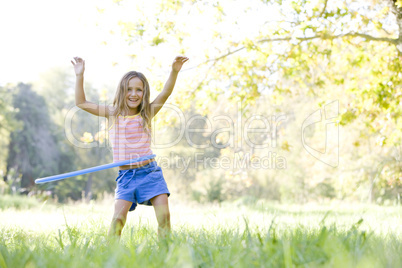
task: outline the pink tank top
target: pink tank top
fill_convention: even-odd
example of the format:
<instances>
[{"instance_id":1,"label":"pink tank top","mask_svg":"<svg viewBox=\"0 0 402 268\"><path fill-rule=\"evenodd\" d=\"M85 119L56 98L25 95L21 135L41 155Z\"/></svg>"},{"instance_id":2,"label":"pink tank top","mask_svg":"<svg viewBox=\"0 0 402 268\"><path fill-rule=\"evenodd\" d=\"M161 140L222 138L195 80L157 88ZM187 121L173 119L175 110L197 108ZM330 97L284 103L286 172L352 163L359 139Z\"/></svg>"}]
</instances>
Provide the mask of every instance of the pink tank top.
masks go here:
<instances>
[{"instance_id":1,"label":"pink tank top","mask_svg":"<svg viewBox=\"0 0 402 268\"><path fill-rule=\"evenodd\" d=\"M133 159L139 157L153 154L151 148L150 150L151 136L146 133L141 124L142 120L143 120L140 114L130 116L117 116L113 124L109 129L109 140L113 150L113 162L116 162ZM144 160L138 164L145 162Z\"/></svg>"}]
</instances>

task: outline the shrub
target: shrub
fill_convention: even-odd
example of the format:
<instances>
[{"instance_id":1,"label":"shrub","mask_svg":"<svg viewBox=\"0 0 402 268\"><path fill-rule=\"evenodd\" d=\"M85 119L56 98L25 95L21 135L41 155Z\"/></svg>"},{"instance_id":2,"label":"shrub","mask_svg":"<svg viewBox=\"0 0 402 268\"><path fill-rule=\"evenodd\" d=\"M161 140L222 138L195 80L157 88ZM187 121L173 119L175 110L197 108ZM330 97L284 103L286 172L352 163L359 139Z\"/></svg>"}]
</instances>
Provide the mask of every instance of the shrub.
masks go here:
<instances>
[{"instance_id":1,"label":"shrub","mask_svg":"<svg viewBox=\"0 0 402 268\"><path fill-rule=\"evenodd\" d=\"M37 207L40 205L39 201L34 198L25 196L17 195L3 195L1 196L0 197L0 209L3 210L10 208L14 208L19 210L33 208L33 207Z\"/></svg>"}]
</instances>

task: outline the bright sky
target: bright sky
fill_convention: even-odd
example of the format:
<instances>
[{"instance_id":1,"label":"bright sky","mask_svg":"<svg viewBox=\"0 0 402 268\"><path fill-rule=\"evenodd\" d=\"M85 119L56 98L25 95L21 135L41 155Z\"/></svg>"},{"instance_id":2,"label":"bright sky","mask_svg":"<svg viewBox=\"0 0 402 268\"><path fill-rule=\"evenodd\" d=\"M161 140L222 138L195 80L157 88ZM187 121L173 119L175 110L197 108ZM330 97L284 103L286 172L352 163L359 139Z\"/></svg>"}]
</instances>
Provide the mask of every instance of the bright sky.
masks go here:
<instances>
[{"instance_id":1,"label":"bright sky","mask_svg":"<svg viewBox=\"0 0 402 268\"><path fill-rule=\"evenodd\" d=\"M39 74L55 66L72 66L70 60L77 55L90 60L86 62L86 68L91 71L85 73L90 80L105 77L105 74L118 73L119 78L125 71L124 65L130 63L125 53L125 45L122 40L116 40L112 46L100 45L104 38L101 27L95 27L99 16L95 6L104 1L88 0L84 1L80 0L59 1L49 0L13 0L13 1L0 1L0 36L1 40L0 47L0 85L18 82L31 82L37 79ZM112 58L127 59L127 62L120 62L119 66L111 67Z\"/></svg>"}]
</instances>

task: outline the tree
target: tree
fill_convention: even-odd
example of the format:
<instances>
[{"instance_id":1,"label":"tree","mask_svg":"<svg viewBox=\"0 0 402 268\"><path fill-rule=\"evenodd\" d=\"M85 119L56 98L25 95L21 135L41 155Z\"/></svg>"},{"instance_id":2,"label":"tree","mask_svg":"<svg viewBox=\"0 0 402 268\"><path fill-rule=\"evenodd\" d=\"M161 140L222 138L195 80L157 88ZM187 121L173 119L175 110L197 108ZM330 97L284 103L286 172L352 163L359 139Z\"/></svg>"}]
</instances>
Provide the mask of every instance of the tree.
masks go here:
<instances>
[{"instance_id":1,"label":"tree","mask_svg":"<svg viewBox=\"0 0 402 268\"><path fill-rule=\"evenodd\" d=\"M117 1L119 9L130 8L135 16L135 20L122 18L118 23L123 36L138 53L130 55L138 60L145 51L157 51L161 49L179 50L200 63L194 67L199 74L192 76L192 85L177 101L189 104L188 99L195 100L200 108L206 99L215 99L224 93L230 101L252 105L262 95L269 94L279 101L286 96L298 94L307 94L324 99L342 96L343 92L339 94L326 94L325 89L333 85L343 89L350 98L343 103L341 123L346 124L361 116L373 130L387 133L384 143L394 144L401 142L401 137L393 131L396 126L400 127L398 119L401 114L400 102L402 97L400 86L401 82L402 20L402 9L399 1L386 0L358 1L318 1L300 0L296 1L268 0L250 2L214 1L204 2L183 0L181 1L161 1L151 4L137 2L131 5L126 1ZM196 41L206 43L201 52L198 46L195 52L192 47ZM255 23L244 26L246 21L254 19ZM154 55L149 59L161 64ZM236 4L242 12L232 8ZM196 22L207 21L209 22L201 25ZM272 20L264 18L272 16L276 18ZM143 6L152 5L152 10ZM245 32L245 27L251 28Z\"/></svg>"},{"instance_id":2,"label":"tree","mask_svg":"<svg viewBox=\"0 0 402 268\"><path fill-rule=\"evenodd\" d=\"M42 97L33 92L30 85L20 83L13 90L13 106L17 111L14 118L21 123L22 127L11 133L7 161L7 173L13 170L22 175L20 183L20 187L26 192L34 185L34 180L40 177L44 174L58 174L61 155L57 145L57 139L53 134L55 126L51 121L45 101Z\"/></svg>"},{"instance_id":3,"label":"tree","mask_svg":"<svg viewBox=\"0 0 402 268\"><path fill-rule=\"evenodd\" d=\"M7 87L0 87L0 147L0 173L5 175L6 167L6 161L8 154L8 146L10 138L10 134L22 126L14 119L15 113L15 109L12 105L12 96L9 91L11 90Z\"/></svg>"},{"instance_id":4,"label":"tree","mask_svg":"<svg viewBox=\"0 0 402 268\"><path fill-rule=\"evenodd\" d=\"M199 112L209 113L206 101L216 101L220 95L233 103L240 102L247 114L261 97L269 96L274 104L286 104L303 96L308 97L307 104L323 104L333 100L339 100L340 106L339 124L346 127L352 124L360 125L359 141L349 141L352 148L368 145L370 154L376 154L370 145L374 140L381 149L380 157L389 157L393 147L402 143L401 69L402 49L402 0L340 1L282 0L240 1L162 1L142 2L115 1L114 10L130 9L130 16L121 16L113 30L121 30L122 36L133 49L132 58L140 62L153 62L153 73L163 73L159 67L165 59L154 56L161 55L160 51L179 51L189 56L192 62L198 62L187 70L190 77L172 100L184 107L196 106ZM372 185L375 181L372 168L377 160L372 158L373 163L364 163L368 168L367 174ZM397 171L402 169L400 162L391 157L393 164L388 164ZM105 15L109 10L102 10Z\"/></svg>"}]
</instances>

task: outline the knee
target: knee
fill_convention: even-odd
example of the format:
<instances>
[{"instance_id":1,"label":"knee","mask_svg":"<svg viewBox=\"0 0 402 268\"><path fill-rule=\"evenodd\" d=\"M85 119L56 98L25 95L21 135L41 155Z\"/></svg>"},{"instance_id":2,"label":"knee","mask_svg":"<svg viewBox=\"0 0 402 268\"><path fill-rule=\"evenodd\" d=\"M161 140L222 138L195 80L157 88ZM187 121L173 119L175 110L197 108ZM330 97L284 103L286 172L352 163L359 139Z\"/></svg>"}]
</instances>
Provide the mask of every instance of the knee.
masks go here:
<instances>
[{"instance_id":1,"label":"knee","mask_svg":"<svg viewBox=\"0 0 402 268\"><path fill-rule=\"evenodd\" d=\"M126 221L126 217L124 215L118 214L116 215L114 215L112 221L116 223L117 224L124 225Z\"/></svg>"},{"instance_id":2,"label":"knee","mask_svg":"<svg viewBox=\"0 0 402 268\"><path fill-rule=\"evenodd\" d=\"M170 220L170 212L168 211L164 214L164 218L168 220Z\"/></svg>"},{"instance_id":3,"label":"knee","mask_svg":"<svg viewBox=\"0 0 402 268\"><path fill-rule=\"evenodd\" d=\"M170 221L170 212L168 211L163 211L165 212L161 212L159 216L160 222L163 224Z\"/></svg>"}]
</instances>

